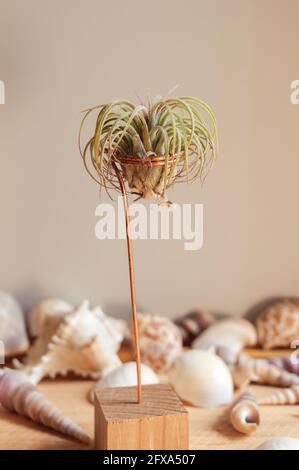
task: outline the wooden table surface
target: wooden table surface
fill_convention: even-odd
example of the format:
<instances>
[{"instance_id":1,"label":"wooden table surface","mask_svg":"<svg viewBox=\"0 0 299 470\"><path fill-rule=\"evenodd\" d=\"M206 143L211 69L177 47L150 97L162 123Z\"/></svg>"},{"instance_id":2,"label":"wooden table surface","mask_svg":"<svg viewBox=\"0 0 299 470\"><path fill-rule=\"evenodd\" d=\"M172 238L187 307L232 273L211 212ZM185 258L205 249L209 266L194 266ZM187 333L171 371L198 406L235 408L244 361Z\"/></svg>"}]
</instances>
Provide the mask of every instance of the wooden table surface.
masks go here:
<instances>
[{"instance_id":1,"label":"wooden table surface","mask_svg":"<svg viewBox=\"0 0 299 470\"><path fill-rule=\"evenodd\" d=\"M241 435L231 427L228 417L229 407L223 406L212 409L205 409L188 407L190 422L190 449L216 449L254 449L265 440L274 436L287 436L299 438L299 406L279 406L261 407L261 424L258 430L250 436ZM64 437L26 419L6 411L0 407L0 450L17 449L87 449L88 447L70 439ZM68 379L57 379L55 380L45 380L39 384L39 388L50 399L67 415L76 421L88 432L93 435L94 418L93 406L87 401L86 394L94 382L86 380ZM251 389L258 397L277 389L261 386L251 386Z\"/></svg>"}]
</instances>

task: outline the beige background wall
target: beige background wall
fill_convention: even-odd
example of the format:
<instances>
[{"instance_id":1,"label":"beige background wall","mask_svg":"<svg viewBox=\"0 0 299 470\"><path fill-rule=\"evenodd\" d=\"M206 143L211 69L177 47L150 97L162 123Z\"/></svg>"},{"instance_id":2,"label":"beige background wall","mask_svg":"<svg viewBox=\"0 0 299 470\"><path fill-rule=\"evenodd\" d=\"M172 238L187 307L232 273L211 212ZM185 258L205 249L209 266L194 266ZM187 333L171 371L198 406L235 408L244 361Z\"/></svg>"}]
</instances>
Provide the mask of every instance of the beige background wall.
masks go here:
<instances>
[{"instance_id":1,"label":"beige background wall","mask_svg":"<svg viewBox=\"0 0 299 470\"><path fill-rule=\"evenodd\" d=\"M99 199L98 189L84 173L77 149L76 138L81 110L91 105L121 97L135 98L135 91L143 96L147 88L154 94L165 93L176 84L181 85L177 93L198 95L213 106L219 120L220 142L220 157L202 191L199 184L176 187L170 197L183 202L203 202L205 209L205 242L200 252L185 252L180 241L140 241L135 244L138 301L143 308L173 316L197 306L223 312L242 313L257 301L272 295L299 294L298 242L299 238L298 206L299 186L298 132L299 106L290 105L290 81L299 79L298 56L298 0L144 0L108 1L100 0L0 0L0 79L6 83L6 104L0 107L0 207L1 219L0 250L0 288L13 292L27 309L44 296L61 296L75 302L86 297L113 313L125 316L129 297L125 245L123 241L97 241L94 235L94 211Z\"/></svg>"}]
</instances>

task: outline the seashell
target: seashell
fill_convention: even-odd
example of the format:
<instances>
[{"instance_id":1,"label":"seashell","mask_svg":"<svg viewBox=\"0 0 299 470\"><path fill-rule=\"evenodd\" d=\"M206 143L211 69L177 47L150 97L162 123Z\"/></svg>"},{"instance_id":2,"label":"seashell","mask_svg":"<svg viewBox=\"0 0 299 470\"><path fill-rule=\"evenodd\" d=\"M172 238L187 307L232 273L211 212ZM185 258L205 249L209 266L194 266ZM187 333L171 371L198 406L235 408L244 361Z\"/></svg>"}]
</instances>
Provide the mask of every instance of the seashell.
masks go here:
<instances>
[{"instance_id":1,"label":"seashell","mask_svg":"<svg viewBox=\"0 0 299 470\"><path fill-rule=\"evenodd\" d=\"M254 346L257 341L257 337L255 327L248 321L242 318L232 318L234 319L221 320L212 325L201 334L192 344L192 348L206 350L213 348L214 352L218 353L220 350L221 357L228 363L232 363L236 361L239 354L245 346Z\"/></svg>"},{"instance_id":2,"label":"seashell","mask_svg":"<svg viewBox=\"0 0 299 470\"><path fill-rule=\"evenodd\" d=\"M104 377L90 390L89 395L89 399L93 404L94 398L94 392L96 388L114 387L137 386L137 379L136 362L127 362L118 368L114 370ZM150 384L155 384L159 383L159 379L157 375L151 368L144 364L141 364L141 376L143 385Z\"/></svg>"},{"instance_id":3,"label":"seashell","mask_svg":"<svg viewBox=\"0 0 299 470\"><path fill-rule=\"evenodd\" d=\"M299 385L292 385L292 386L288 388L282 389L267 396L263 397L258 400L258 403L262 405L284 405L288 404L293 405L299 403Z\"/></svg>"},{"instance_id":4,"label":"seashell","mask_svg":"<svg viewBox=\"0 0 299 470\"><path fill-rule=\"evenodd\" d=\"M140 345L141 361L149 366L157 372L162 373L169 371L174 362L181 353L182 351L182 339L181 334L177 326L169 319L156 315L146 313L138 315L138 323L140 339Z\"/></svg>"},{"instance_id":5,"label":"seashell","mask_svg":"<svg viewBox=\"0 0 299 470\"><path fill-rule=\"evenodd\" d=\"M58 328L57 327L65 315L73 311L74 307L67 302L63 300L54 298L49 298L40 302L28 315L28 322L29 332L32 337L37 337L44 333L45 330Z\"/></svg>"},{"instance_id":6,"label":"seashell","mask_svg":"<svg viewBox=\"0 0 299 470\"><path fill-rule=\"evenodd\" d=\"M250 382L253 382L265 385L279 386L282 387L288 387L294 384L299 384L299 376L279 368L273 364L271 364L265 359L253 358L243 352L239 356L238 361L235 367L233 374L243 373L243 375L247 376Z\"/></svg>"},{"instance_id":7,"label":"seashell","mask_svg":"<svg viewBox=\"0 0 299 470\"><path fill-rule=\"evenodd\" d=\"M15 412L20 416L24 416L32 420L56 431L74 438L86 444L90 444L91 440L84 430L80 427L68 417L64 416L59 409L31 384L28 378L20 372L12 370L6 369L0 378L0 403L7 410Z\"/></svg>"},{"instance_id":8,"label":"seashell","mask_svg":"<svg viewBox=\"0 0 299 470\"><path fill-rule=\"evenodd\" d=\"M296 352L294 353L296 357L294 357L291 355L287 357L276 357L268 359L268 362L286 371L294 374L299 375L299 368L298 353Z\"/></svg>"},{"instance_id":9,"label":"seashell","mask_svg":"<svg viewBox=\"0 0 299 470\"><path fill-rule=\"evenodd\" d=\"M270 439L261 444L256 450L299 450L299 440L295 438L289 437L277 437Z\"/></svg>"},{"instance_id":10,"label":"seashell","mask_svg":"<svg viewBox=\"0 0 299 470\"><path fill-rule=\"evenodd\" d=\"M207 408L230 403L233 398L233 384L231 375L227 366L221 358L210 352L197 350L190 350L183 353L176 361L168 377L169 382L174 388L181 399L193 405Z\"/></svg>"},{"instance_id":11,"label":"seashell","mask_svg":"<svg viewBox=\"0 0 299 470\"><path fill-rule=\"evenodd\" d=\"M235 429L241 433L248 434L254 432L260 424L260 417L259 408L256 399L253 394L247 391L238 398L231 411L230 416L230 420L232 425Z\"/></svg>"},{"instance_id":12,"label":"seashell","mask_svg":"<svg viewBox=\"0 0 299 470\"><path fill-rule=\"evenodd\" d=\"M67 372L71 371L78 375L85 377L98 378L109 372L115 368L120 366L121 362L117 354L117 350L119 346L116 339L121 337L118 331L113 336L111 331L107 326L107 322L103 313L99 308L90 310L88 301L84 301L71 313L66 315L47 344L39 342L29 353L23 364L16 364L22 371L28 375L32 383L37 384L44 376L49 376L52 378L59 374L65 375Z\"/></svg>"},{"instance_id":13,"label":"seashell","mask_svg":"<svg viewBox=\"0 0 299 470\"><path fill-rule=\"evenodd\" d=\"M256 325L259 343L263 349L271 349L279 347L290 347L291 343L299 337L299 299L286 299L272 305L262 311L256 321Z\"/></svg>"},{"instance_id":14,"label":"seashell","mask_svg":"<svg viewBox=\"0 0 299 470\"><path fill-rule=\"evenodd\" d=\"M190 346L194 339L198 337L199 335L216 321L213 315L208 312L199 310L195 310L175 320L175 324L177 325L181 332L184 346Z\"/></svg>"},{"instance_id":15,"label":"seashell","mask_svg":"<svg viewBox=\"0 0 299 470\"><path fill-rule=\"evenodd\" d=\"M25 322L23 312L18 302L8 293L0 291L0 340L3 344L5 357L9 357L25 353L29 346L29 343L25 325ZM5 358L0 357L0 360Z\"/></svg>"}]
</instances>

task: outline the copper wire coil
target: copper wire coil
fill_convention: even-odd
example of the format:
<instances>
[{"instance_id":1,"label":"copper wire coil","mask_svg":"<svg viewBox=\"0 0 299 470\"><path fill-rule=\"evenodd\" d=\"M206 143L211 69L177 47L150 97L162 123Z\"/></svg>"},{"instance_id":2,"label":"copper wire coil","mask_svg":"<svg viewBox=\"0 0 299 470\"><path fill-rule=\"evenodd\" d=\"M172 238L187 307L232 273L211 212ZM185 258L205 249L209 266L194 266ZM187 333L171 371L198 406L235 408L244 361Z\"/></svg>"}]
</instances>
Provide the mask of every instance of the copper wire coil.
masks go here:
<instances>
[{"instance_id":1,"label":"copper wire coil","mask_svg":"<svg viewBox=\"0 0 299 470\"><path fill-rule=\"evenodd\" d=\"M137 156L116 155L112 157L115 162L125 166L127 165L134 166L143 166L147 167L160 166L164 166L166 161L166 156L156 156L146 157L143 159ZM176 161L177 157L178 156L169 156L168 159L168 163L172 164L172 163Z\"/></svg>"}]
</instances>

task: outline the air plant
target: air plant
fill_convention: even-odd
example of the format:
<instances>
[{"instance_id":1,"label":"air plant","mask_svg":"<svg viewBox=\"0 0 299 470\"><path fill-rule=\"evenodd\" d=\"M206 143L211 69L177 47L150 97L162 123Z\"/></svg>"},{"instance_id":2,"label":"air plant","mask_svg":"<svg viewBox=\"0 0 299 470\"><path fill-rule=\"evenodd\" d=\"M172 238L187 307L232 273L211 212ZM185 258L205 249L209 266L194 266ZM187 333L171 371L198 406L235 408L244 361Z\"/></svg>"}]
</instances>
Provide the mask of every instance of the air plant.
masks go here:
<instances>
[{"instance_id":1,"label":"air plant","mask_svg":"<svg viewBox=\"0 0 299 470\"><path fill-rule=\"evenodd\" d=\"M176 182L187 181L191 182L198 178L204 180L217 153L217 135L216 120L213 112L207 104L200 100L193 97L188 96L179 98L159 99L147 104L135 104L126 100L115 101L109 104L102 104L86 110L80 126L79 139L80 152L86 169L92 178L107 190L114 189L121 190L114 170L116 163L121 171L124 179L133 194L146 199L153 199L166 200L165 191ZM81 134L88 118L93 113L97 113L94 132L83 148L81 144Z\"/></svg>"}]
</instances>

